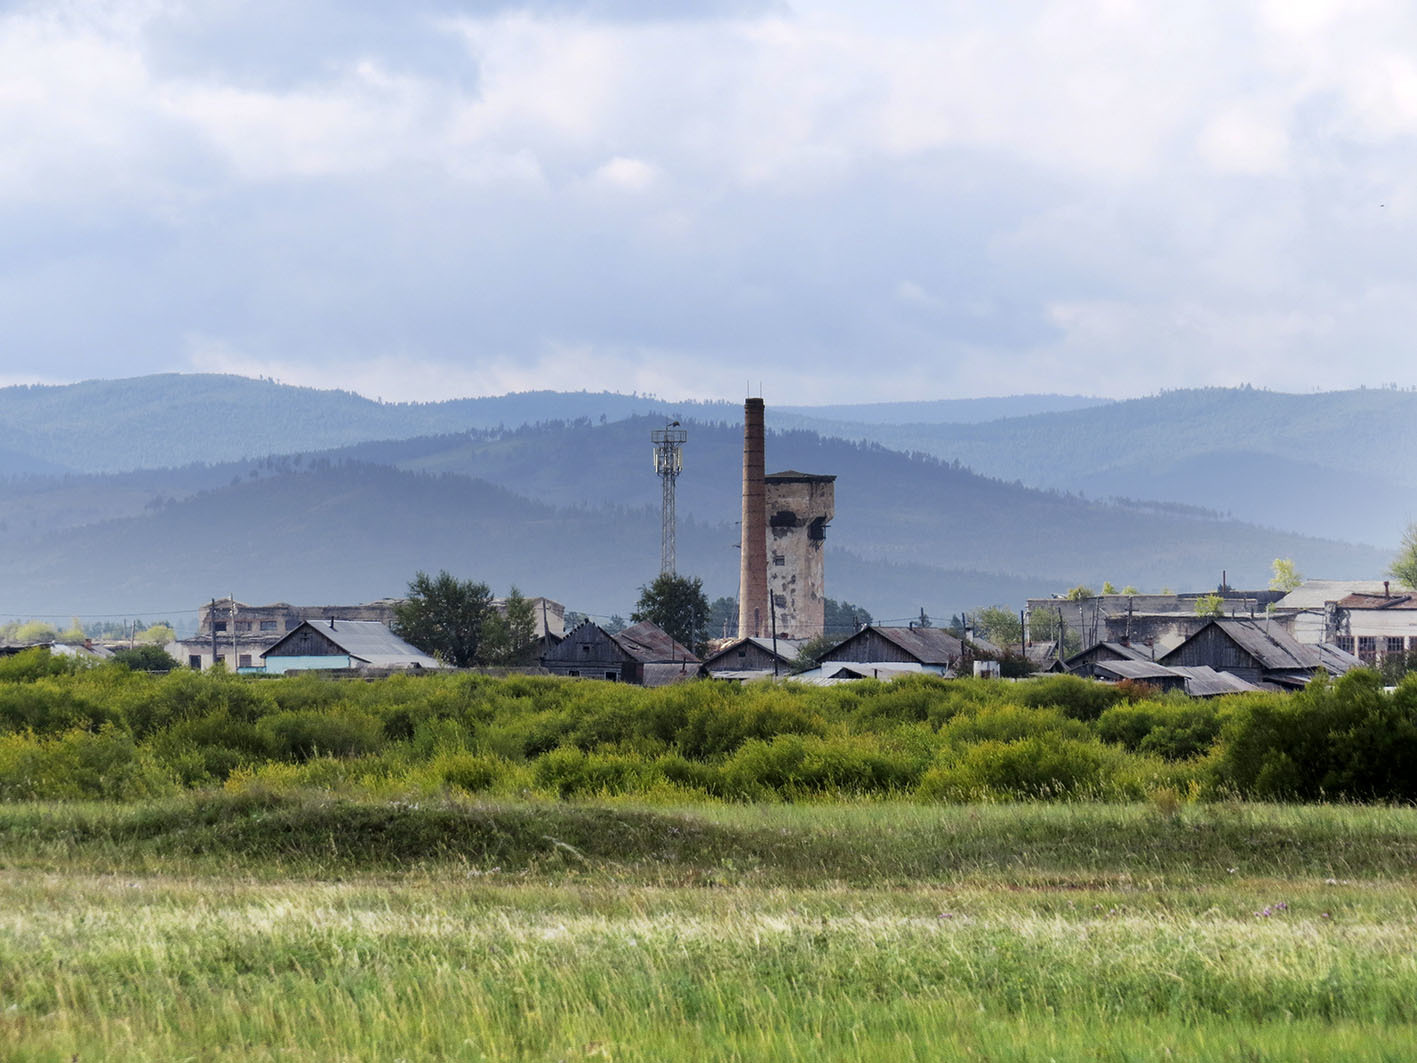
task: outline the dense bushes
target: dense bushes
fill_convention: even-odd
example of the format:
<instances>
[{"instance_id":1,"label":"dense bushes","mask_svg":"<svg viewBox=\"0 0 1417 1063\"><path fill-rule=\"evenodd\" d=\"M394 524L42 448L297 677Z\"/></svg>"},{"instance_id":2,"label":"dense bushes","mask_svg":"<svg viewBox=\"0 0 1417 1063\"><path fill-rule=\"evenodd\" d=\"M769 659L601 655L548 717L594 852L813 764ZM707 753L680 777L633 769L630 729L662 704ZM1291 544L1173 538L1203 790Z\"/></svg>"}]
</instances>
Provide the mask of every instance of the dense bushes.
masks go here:
<instances>
[{"instance_id":1,"label":"dense bushes","mask_svg":"<svg viewBox=\"0 0 1417 1063\"><path fill-rule=\"evenodd\" d=\"M809 800L856 797L944 800L1136 798L1152 793L1314 799L1339 798L1411 800L1417 789L1408 767L1417 757L1417 676L1388 694L1373 673L1361 672L1293 694L1252 694L1208 703L1059 676L1015 683L924 676L830 687L700 682L656 690L542 677L402 676L361 683L311 675L264 679L180 670L167 675L136 673L115 665L84 668L36 649L0 662L0 798L131 798L187 787L330 787L400 795L412 792L527 793L559 797L622 794L665 800Z\"/></svg>"}]
</instances>

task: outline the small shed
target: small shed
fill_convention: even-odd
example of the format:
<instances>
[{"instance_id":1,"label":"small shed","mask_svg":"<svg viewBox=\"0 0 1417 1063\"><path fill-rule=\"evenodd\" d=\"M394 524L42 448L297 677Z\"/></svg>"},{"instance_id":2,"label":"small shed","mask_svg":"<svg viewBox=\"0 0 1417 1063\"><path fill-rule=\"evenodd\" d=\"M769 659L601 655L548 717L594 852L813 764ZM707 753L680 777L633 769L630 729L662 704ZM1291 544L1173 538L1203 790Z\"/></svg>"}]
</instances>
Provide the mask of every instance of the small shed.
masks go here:
<instances>
[{"instance_id":1,"label":"small shed","mask_svg":"<svg viewBox=\"0 0 1417 1063\"><path fill-rule=\"evenodd\" d=\"M398 637L380 621L331 619L316 623L304 621L260 655L266 674L282 674L289 671L381 668L406 668L436 669L443 667L441 663Z\"/></svg>"}]
</instances>

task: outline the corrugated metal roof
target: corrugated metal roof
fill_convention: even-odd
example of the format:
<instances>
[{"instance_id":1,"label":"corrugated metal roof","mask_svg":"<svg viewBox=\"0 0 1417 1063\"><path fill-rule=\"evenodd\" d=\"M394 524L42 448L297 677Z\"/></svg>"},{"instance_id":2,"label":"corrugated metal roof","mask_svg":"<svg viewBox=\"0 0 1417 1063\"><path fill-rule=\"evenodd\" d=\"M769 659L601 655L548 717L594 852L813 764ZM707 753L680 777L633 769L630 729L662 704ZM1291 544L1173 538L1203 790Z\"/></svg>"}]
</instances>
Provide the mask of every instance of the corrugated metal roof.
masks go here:
<instances>
[{"instance_id":1,"label":"corrugated metal roof","mask_svg":"<svg viewBox=\"0 0 1417 1063\"><path fill-rule=\"evenodd\" d=\"M378 621L336 620L318 622L306 621L260 655L264 659L281 656L278 651L282 645L306 627L310 627L329 640L352 658L374 667L406 667L439 668L443 667L439 662L398 637L385 625Z\"/></svg>"},{"instance_id":2,"label":"corrugated metal roof","mask_svg":"<svg viewBox=\"0 0 1417 1063\"><path fill-rule=\"evenodd\" d=\"M660 627L649 621L642 621L610 636L626 653L643 663L671 663L684 662L699 663L698 658L671 637Z\"/></svg>"},{"instance_id":3,"label":"corrugated metal roof","mask_svg":"<svg viewBox=\"0 0 1417 1063\"><path fill-rule=\"evenodd\" d=\"M1258 687L1230 673L1217 671L1209 666L1172 666L1171 671L1186 678L1186 694L1195 697L1209 697L1258 691Z\"/></svg>"},{"instance_id":4,"label":"corrugated metal roof","mask_svg":"<svg viewBox=\"0 0 1417 1063\"><path fill-rule=\"evenodd\" d=\"M704 663L711 666L723 659L729 657L732 652L745 643L751 643L760 648L770 656L773 654L773 639L769 637L750 637L736 639L724 645L705 659ZM777 638L777 657L785 663L794 662L801 647L807 640L795 639Z\"/></svg>"},{"instance_id":5,"label":"corrugated metal roof","mask_svg":"<svg viewBox=\"0 0 1417 1063\"><path fill-rule=\"evenodd\" d=\"M1317 647L1323 666L1330 672L1337 675L1345 673L1353 669L1365 666L1363 661L1357 656L1346 651L1331 643L1321 643Z\"/></svg>"},{"instance_id":6,"label":"corrugated metal roof","mask_svg":"<svg viewBox=\"0 0 1417 1063\"><path fill-rule=\"evenodd\" d=\"M1176 670L1148 660L1126 659L1094 662L1092 667L1098 671L1107 673L1117 677L1141 681L1159 679L1176 678Z\"/></svg>"}]
</instances>

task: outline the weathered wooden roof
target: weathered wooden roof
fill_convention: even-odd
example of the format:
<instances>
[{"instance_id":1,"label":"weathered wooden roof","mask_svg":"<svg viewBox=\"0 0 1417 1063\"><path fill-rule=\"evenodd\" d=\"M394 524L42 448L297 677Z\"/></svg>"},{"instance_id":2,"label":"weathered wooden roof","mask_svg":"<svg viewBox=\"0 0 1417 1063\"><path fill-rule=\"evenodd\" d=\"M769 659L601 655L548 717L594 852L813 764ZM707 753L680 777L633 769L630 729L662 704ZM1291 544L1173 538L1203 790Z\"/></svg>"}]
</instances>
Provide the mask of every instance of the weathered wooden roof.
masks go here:
<instances>
[{"instance_id":1,"label":"weathered wooden roof","mask_svg":"<svg viewBox=\"0 0 1417 1063\"><path fill-rule=\"evenodd\" d=\"M866 637L873 633L890 642L922 664L941 665L952 665L962 656L963 646L961 641L940 628L888 627L870 625L847 639L840 646L852 640ZM822 659L832 659L830 650Z\"/></svg>"},{"instance_id":2,"label":"weathered wooden roof","mask_svg":"<svg viewBox=\"0 0 1417 1063\"><path fill-rule=\"evenodd\" d=\"M649 621L642 621L610 636L624 651L642 663L669 663L684 662L699 663L698 658L657 625Z\"/></svg>"},{"instance_id":3,"label":"weathered wooden roof","mask_svg":"<svg viewBox=\"0 0 1417 1063\"><path fill-rule=\"evenodd\" d=\"M710 667L733 656L745 643L750 643L772 656L774 651L772 638L751 636L731 641L704 659L704 664ZM795 661L799 650L806 640L779 638L776 641L776 656L781 662L788 663Z\"/></svg>"},{"instance_id":4,"label":"weathered wooden roof","mask_svg":"<svg viewBox=\"0 0 1417 1063\"><path fill-rule=\"evenodd\" d=\"M1378 594L1355 593L1338 600L1337 605L1341 608L1352 610L1358 609L1371 610L1410 610L1417 609L1417 594L1406 593Z\"/></svg>"}]
</instances>

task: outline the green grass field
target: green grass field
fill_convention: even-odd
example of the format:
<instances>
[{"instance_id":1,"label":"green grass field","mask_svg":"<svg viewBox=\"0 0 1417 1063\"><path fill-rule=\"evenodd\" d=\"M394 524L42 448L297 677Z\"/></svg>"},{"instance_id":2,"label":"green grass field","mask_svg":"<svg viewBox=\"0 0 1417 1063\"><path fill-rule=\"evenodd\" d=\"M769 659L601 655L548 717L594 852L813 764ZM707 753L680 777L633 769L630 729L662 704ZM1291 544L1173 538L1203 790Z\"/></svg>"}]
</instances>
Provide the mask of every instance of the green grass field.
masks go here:
<instances>
[{"instance_id":1,"label":"green grass field","mask_svg":"<svg viewBox=\"0 0 1417 1063\"><path fill-rule=\"evenodd\" d=\"M0 1057L9 1060L945 1060L1412 1060L1417 1035L1417 810L1354 806L1021 804L942 806L896 803L656 807L600 802L380 802L327 795L203 794L130 805L22 804L0 806Z\"/></svg>"}]
</instances>

